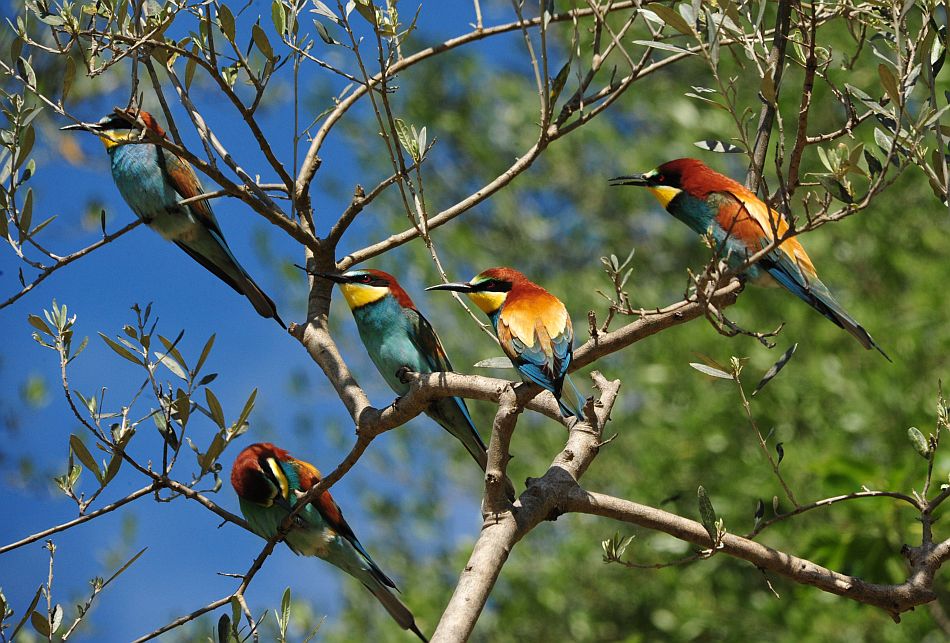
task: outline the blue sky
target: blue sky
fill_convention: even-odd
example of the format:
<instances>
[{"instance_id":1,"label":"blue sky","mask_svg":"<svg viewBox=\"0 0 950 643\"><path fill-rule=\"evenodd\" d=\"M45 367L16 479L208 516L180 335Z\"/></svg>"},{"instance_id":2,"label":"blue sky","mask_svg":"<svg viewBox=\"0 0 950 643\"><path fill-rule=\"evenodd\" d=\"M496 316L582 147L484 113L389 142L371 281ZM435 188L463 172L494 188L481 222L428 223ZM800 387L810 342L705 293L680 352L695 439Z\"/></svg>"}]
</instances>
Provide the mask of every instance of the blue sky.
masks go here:
<instances>
[{"instance_id":1,"label":"blue sky","mask_svg":"<svg viewBox=\"0 0 950 643\"><path fill-rule=\"evenodd\" d=\"M33 342L26 315L48 308L53 297L77 316L76 336L90 336L89 349L71 366L71 386L87 395L107 386L106 407L121 405L143 381L141 370L119 358L97 336L97 330L115 337L134 317L129 306L152 304L162 334L170 338L187 329L179 350L193 362L210 333L216 333L215 347L204 371L221 373L212 386L231 420L255 387L259 390L249 432L221 458L227 467L242 446L259 439L271 439L329 472L347 451L352 438L334 439L319 429L334 422L349 437L352 425L332 390L298 342L255 313L250 304L157 234L143 227L53 275L31 293L0 312L0 324L8 341L0 356L2 411L15 417L17 426L7 427L0 468L0 495L8 519L0 522L0 545L76 517L76 507L47 480L65 470L69 434L84 431L69 413L59 388L57 355ZM67 623L75 616L75 604L87 596L90 577L111 575L115 562L148 545L146 554L100 596L89 619L93 627L70 640L123 640L137 636L232 591L236 582L215 572L243 573L263 543L232 524L218 528L219 518L183 498L166 505L142 498L131 512L119 511L53 537L57 546L54 600L66 606ZM107 157L100 143L87 133L61 133L54 127L68 123L55 118L37 130L34 220L59 215L43 237L50 248L64 254L97 240L100 231L81 226L86 203L101 202L108 213L108 230L116 230L134 217L112 184ZM280 275L281 265L302 261L301 250L236 200L217 200L213 206L230 245L250 274L274 298L285 321L303 322L306 283L302 275L289 288ZM313 601L316 611L333 615L339 605L334 593L343 576L319 561L302 562L280 549L255 580L247 597L253 607L276 606L285 586ZM41 541L0 556L0 585L18 617L47 573L48 556ZM194 95L217 135L252 174L266 169L232 111L222 109L213 92L197 86ZM382 536L386 528L361 511L357 491L369 488L371 469L361 462L333 492L363 542ZM363 175L338 135L328 139L314 191L325 185L372 185L382 177ZM427 3L421 14L419 33L441 38L465 32L473 18L470 2ZM336 304L334 310L347 334L341 340L342 349L374 402L384 404L392 399L356 340L348 313ZM291 159L286 102L264 107L262 121L280 158ZM128 86L71 108L84 120L94 120L127 99ZM126 467L91 510L145 485L145 480ZM0 294L5 298L18 289L18 263L10 250L0 254ZM458 538L473 538L479 525L477 506L470 497L454 519ZM144 422L132 446L139 458L160 453L159 440L150 422ZM44 381L48 392L41 404L27 405L18 391L30 377ZM318 215L325 224L346 206L345 200L320 191ZM85 157L79 165L64 163L59 155L62 137L75 137ZM374 239L372 225L357 225L340 250L344 252ZM226 480L214 500L235 513L238 504ZM288 400L292 379L306 373L308 395ZM193 149L201 149L180 110L175 110L180 129ZM245 10L244 18L270 14L270 3L258 1ZM212 438L210 423L202 423L192 436L205 446ZM274 261L262 263L258 239L266 236ZM123 527L129 513L135 516L131 542L125 542ZM310 415L313 431L293 426L301 413ZM19 470L28 461L36 472L27 485ZM94 490L91 473L84 471L79 490ZM509 20L507 11L498 17L486 6L486 22ZM389 436L384 436L372 449L386 450ZM405 284L415 297L425 284ZM135 410L143 416L150 408L140 403Z\"/></svg>"}]
</instances>

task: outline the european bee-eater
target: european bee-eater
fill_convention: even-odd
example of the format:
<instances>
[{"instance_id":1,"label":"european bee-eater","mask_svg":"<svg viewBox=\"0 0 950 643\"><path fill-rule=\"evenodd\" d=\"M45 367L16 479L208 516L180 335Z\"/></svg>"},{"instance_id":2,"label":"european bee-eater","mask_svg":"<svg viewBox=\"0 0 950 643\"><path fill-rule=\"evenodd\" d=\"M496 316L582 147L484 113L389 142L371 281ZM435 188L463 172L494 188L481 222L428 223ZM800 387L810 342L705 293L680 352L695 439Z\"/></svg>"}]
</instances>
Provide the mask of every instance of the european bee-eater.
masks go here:
<instances>
[{"instance_id":1,"label":"european bee-eater","mask_svg":"<svg viewBox=\"0 0 950 643\"><path fill-rule=\"evenodd\" d=\"M611 179L610 183L615 186L630 185L647 187L670 213L701 235L711 234L719 246L719 250L732 266L739 266L751 256L788 232L787 221L737 181L714 171L700 161L692 158L683 158L668 162L649 172ZM850 333L867 349L875 348L890 361L868 332L847 313L819 278L809 257L796 237L790 237L744 271L747 278L764 285L780 284L837 325Z\"/></svg>"},{"instance_id":2,"label":"european bee-eater","mask_svg":"<svg viewBox=\"0 0 950 643\"><path fill-rule=\"evenodd\" d=\"M151 228L177 245L196 261L240 293L247 297L261 316L273 318L283 327L274 303L259 287L238 262L228 246L207 199L180 205L180 201L203 194L203 189L192 167L177 155L153 143L144 142L143 126L157 137L165 138L165 131L148 112L116 110L96 123L85 123L66 126L63 130L89 130L99 135L110 156L112 175L122 197L137 216Z\"/></svg>"},{"instance_id":3,"label":"european bee-eater","mask_svg":"<svg viewBox=\"0 0 950 643\"><path fill-rule=\"evenodd\" d=\"M378 270L353 270L343 274L313 273L317 276L337 283L354 317L361 338L372 360L388 385L399 395L407 394L410 385L400 380L396 373L403 367L420 374L453 370L442 344L430 323L418 310L409 296L392 275ZM447 397L432 401L425 413L461 442L484 471L487 463L486 448L475 427L464 400L459 397Z\"/></svg>"},{"instance_id":4,"label":"european bee-eater","mask_svg":"<svg viewBox=\"0 0 950 643\"><path fill-rule=\"evenodd\" d=\"M427 640L416 625L412 614L393 592L397 588L392 580L383 573L359 542L329 492L323 492L297 514L295 523L285 537L285 542L295 554L321 558L341 569L358 580L380 601L401 628L414 632L423 642ZM237 494L242 513L255 533L266 539L273 538L300 497L320 481L320 473L313 465L293 458L288 452L270 443L256 443L247 447L237 457L231 470L231 483Z\"/></svg>"},{"instance_id":5,"label":"european bee-eater","mask_svg":"<svg viewBox=\"0 0 950 643\"><path fill-rule=\"evenodd\" d=\"M565 417L574 416L582 420L583 414L579 403L571 408L562 399L563 384L567 379L579 402L581 397L567 373L573 355L573 326L565 306L560 300L516 270L504 266L483 271L467 283L449 283L432 286L426 290L450 290L465 293L490 319L503 350L524 379L537 384L554 394Z\"/></svg>"}]
</instances>

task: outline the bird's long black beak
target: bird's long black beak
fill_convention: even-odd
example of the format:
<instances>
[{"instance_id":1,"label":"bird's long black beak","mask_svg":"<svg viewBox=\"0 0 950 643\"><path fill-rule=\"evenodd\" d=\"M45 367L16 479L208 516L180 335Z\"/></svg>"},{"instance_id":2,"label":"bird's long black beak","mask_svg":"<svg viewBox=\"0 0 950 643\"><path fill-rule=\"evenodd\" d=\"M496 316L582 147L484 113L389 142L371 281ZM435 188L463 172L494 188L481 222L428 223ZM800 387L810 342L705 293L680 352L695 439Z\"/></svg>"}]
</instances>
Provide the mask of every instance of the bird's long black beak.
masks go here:
<instances>
[{"instance_id":1,"label":"bird's long black beak","mask_svg":"<svg viewBox=\"0 0 950 643\"><path fill-rule=\"evenodd\" d=\"M313 271L305 267L298 264L294 264L296 267L313 276L321 278L338 283L348 283L349 279L340 274L336 274Z\"/></svg>"},{"instance_id":2,"label":"bird's long black beak","mask_svg":"<svg viewBox=\"0 0 950 643\"><path fill-rule=\"evenodd\" d=\"M609 180L609 186L648 186L652 184L649 178L644 174L635 174L633 175L616 177Z\"/></svg>"},{"instance_id":3,"label":"bird's long black beak","mask_svg":"<svg viewBox=\"0 0 950 643\"><path fill-rule=\"evenodd\" d=\"M316 277L322 278L337 283L349 283L350 280L346 277L340 274L334 274L322 272L310 272L310 274Z\"/></svg>"},{"instance_id":4,"label":"bird's long black beak","mask_svg":"<svg viewBox=\"0 0 950 643\"><path fill-rule=\"evenodd\" d=\"M61 131L82 130L91 131L95 131L99 129L98 123L84 123L80 122L80 123L71 124L60 128Z\"/></svg>"},{"instance_id":5,"label":"bird's long black beak","mask_svg":"<svg viewBox=\"0 0 950 643\"><path fill-rule=\"evenodd\" d=\"M426 291L439 290L446 290L466 293L473 291L473 286L468 283L445 283L431 286L426 288Z\"/></svg>"}]
</instances>

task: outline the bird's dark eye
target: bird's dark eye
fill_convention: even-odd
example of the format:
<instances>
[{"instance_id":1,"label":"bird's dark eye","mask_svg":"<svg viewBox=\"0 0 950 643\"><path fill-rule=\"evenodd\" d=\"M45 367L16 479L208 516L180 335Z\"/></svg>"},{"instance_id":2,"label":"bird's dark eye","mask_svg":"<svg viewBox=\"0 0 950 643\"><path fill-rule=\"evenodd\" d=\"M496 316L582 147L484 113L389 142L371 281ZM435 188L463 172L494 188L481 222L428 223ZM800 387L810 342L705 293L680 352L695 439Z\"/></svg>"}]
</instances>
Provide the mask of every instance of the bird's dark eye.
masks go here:
<instances>
[{"instance_id":1,"label":"bird's dark eye","mask_svg":"<svg viewBox=\"0 0 950 643\"><path fill-rule=\"evenodd\" d=\"M659 174L654 177L654 181L659 184L663 184L666 182L666 178L663 174Z\"/></svg>"},{"instance_id":2,"label":"bird's dark eye","mask_svg":"<svg viewBox=\"0 0 950 643\"><path fill-rule=\"evenodd\" d=\"M504 292L510 289L509 284L499 280L491 279L487 284L485 288L487 291L496 292Z\"/></svg>"},{"instance_id":3,"label":"bird's dark eye","mask_svg":"<svg viewBox=\"0 0 950 643\"><path fill-rule=\"evenodd\" d=\"M368 284L372 281L372 277L369 275L362 275L360 279L361 282L364 283Z\"/></svg>"}]
</instances>

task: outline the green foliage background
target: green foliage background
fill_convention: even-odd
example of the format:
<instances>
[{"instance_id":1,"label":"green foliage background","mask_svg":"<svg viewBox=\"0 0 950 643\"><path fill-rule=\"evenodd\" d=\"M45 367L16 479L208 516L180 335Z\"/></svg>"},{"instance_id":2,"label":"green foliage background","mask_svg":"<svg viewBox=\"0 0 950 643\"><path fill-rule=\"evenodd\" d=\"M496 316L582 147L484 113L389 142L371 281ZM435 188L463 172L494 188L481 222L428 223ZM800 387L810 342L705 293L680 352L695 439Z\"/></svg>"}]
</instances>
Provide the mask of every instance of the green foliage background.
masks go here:
<instances>
[{"instance_id":1,"label":"green foliage background","mask_svg":"<svg viewBox=\"0 0 950 643\"><path fill-rule=\"evenodd\" d=\"M704 377L686 365L704 355L726 364L732 355L749 359L743 375L747 393L787 346L800 343L790 365L751 403L757 424L785 447L784 473L800 503L867 488L909 491L922 485L927 466L906 439L909 425L933 431L938 383L947 376L950 300L943 295L950 272L950 218L919 171L911 169L868 210L802 238L824 280L895 361L889 364L783 290L748 288L727 314L746 328L765 331L787 322L773 351L746 337L725 338L701 320L660 333L598 363L596 369L624 383L607 432L619 434L602 451L582 481L582 486L697 518L696 487L704 484L730 533L750 531L757 499L789 508L745 418L733 383ZM637 83L607 115L551 147L529 171L457 224L436 230L432 237L451 280L464 280L490 265L514 265L566 301L580 339L584 341L588 309L604 320L607 303L595 291L611 292L598 258L636 250L629 290L633 304L648 309L677 301L686 286L686 268L701 269L709 252L687 228L667 215L646 191L606 187L608 177L648 169L674 157L695 156L741 181L747 158L702 152L691 143L706 138L726 139L734 130L730 116L682 95L711 81L704 61L694 58ZM723 556L659 570L629 569L601 563L600 542L619 530L616 524L588 517L566 516L533 532L514 549L473 639L480 641L825 640L943 641L927 607L905 615L898 626L880 611L762 574L750 565ZM534 140L537 114L524 69L499 69L464 51L439 58L400 78L407 119L439 139L426 175L426 195L432 204L450 204L502 171ZM900 545L919 541L920 527L911 511L887 499L866 499L816 511L766 530L759 541L845 573L881 583L902 582L906 574ZM405 578L406 598L424 622L436 622L474 541L463 539L457 551L413 561ZM436 319L458 370L498 351L452 303L431 297L420 304ZM561 429L527 416L520 421L512 446L512 480L542 473L564 441ZM640 564L678 560L694 549L664 535L620 525L619 533L636 537L626 557ZM415 243L373 263L428 285L438 279L424 246ZM362 589L346 587L354 602L334 640L386 638L359 607ZM757 76L724 55L721 75L739 75L740 96L758 115ZM831 67L838 81L873 89L878 82L874 57L867 50L852 73ZM820 92L812 110L812 131L833 130L845 116ZM787 90L780 98L790 142L800 93ZM364 164L381 163L373 142L352 130ZM374 219L374 237L406 228L405 218ZM820 42L836 51L848 36L824 30ZM813 147L806 153L803 171L823 171ZM801 75L793 65L785 79L787 88L800 87ZM407 511L398 512L409 533L421 528ZM478 426L490 427L489 409L479 408ZM942 480L950 463L944 453L935 469ZM873 150L870 127L855 134ZM374 212L400 211L394 199ZM948 583L942 580L939 603L946 602ZM412 554L387 550L386 559Z\"/></svg>"},{"instance_id":2,"label":"green foliage background","mask_svg":"<svg viewBox=\"0 0 950 643\"><path fill-rule=\"evenodd\" d=\"M661 333L597 363L596 369L624 383L607 432L616 434L582 480L583 487L697 518L696 487L704 485L731 534L751 531L757 500L763 500L769 518L774 495L783 511L790 508L756 443L733 383L707 378L687 365L707 357L726 364L732 355L748 359L743 375L747 393L787 346L800 343L789 366L751 403L756 423L784 446L783 473L801 503L867 488L909 492L922 486L927 466L905 437L909 425L933 431L939 381L948 377L950 218L921 173L911 168L866 211L802 238L825 282L895 361L889 364L783 290L747 289L727 314L746 328L763 331L786 323L772 351L748 337L725 338L702 319ZM605 320L607 305L597 290L610 291L599 257L635 251L628 289L634 306L648 309L676 302L687 285L686 269L700 270L709 257L705 246L643 191L607 187L607 179L692 155L741 180L747 157L711 154L693 146L693 141L734 136L731 116L684 96L692 87L712 84L704 60L694 57L639 81L607 114L552 145L532 168L487 202L432 235L450 278L463 280L489 266L514 265L560 297L570 309L579 342L585 341L588 310ZM635 537L625 558L643 564L677 561L695 550L665 535L584 516L567 515L537 529L515 547L472 639L478 641L737 641L940 641L947 635L936 626L943 609L918 608L896 625L884 612L785 581L725 555L660 569L630 569L603 563L600 543L615 533ZM347 478L366 497L366 511L382 526L360 539L399 584L423 631L432 632L477 538L480 482L465 454L422 419L365 456L379 482ZM433 58L398 77L399 90L392 98L400 115L438 140L423 172L430 213L457 201L507 168L537 137L537 101L519 33L496 39L492 55L476 46ZM906 578L900 545L920 541L920 527L912 512L890 499L861 499L806 514L768 529L758 541L865 580L894 584ZM438 329L458 371L499 351L447 295L420 293L438 278L426 247L417 240L369 263L397 275ZM318 641L407 641L358 583L343 582L346 607L339 620L321 625ZM543 473L566 437L561 427L526 413L518 423L509 472L520 492L525 478ZM343 253L408 227L397 194L392 191L374 203L344 242ZM391 172L367 108L360 107L343 123L348 145L369 177ZM758 78L739 55L722 55L721 77L738 76L739 104L759 113ZM375 374L360 348L344 305L335 301L332 317L346 356L366 381ZM851 72L833 63L831 77L879 95L876 58L865 49ZM790 141L798 106L801 71L790 66L779 103ZM845 116L819 88L809 128L822 132L840 125ZM295 634L311 631L326 610L295 594ZM322 377L317 371L295 374L288 394L303 405ZM826 27L820 41L838 56L849 47L849 34ZM195 640L209 633L216 616L175 634L171 640ZM318 83L309 88L312 113L323 111L332 87ZM353 427L330 420L319 427L347 445ZM492 408L473 402L475 421L487 438ZM950 467L946 451L936 459L935 480L943 483ZM814 148L808 149L803 171L822 171ZM861 127L854 138L873 148L872 127ZM950 589L945 576L938 581L939 605L946 604ZM563 42L556 67L564 61L567 29L556 27ZM590 392L585 370L574 381ZM351 186L340 183L337 196L348 196ZM298 429L318 423L302 415ZM770 155L765 178L773 178Z\"/></svg>"}]
</instances>

